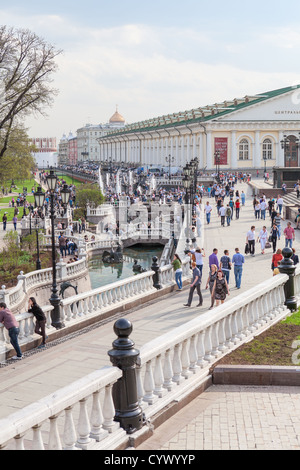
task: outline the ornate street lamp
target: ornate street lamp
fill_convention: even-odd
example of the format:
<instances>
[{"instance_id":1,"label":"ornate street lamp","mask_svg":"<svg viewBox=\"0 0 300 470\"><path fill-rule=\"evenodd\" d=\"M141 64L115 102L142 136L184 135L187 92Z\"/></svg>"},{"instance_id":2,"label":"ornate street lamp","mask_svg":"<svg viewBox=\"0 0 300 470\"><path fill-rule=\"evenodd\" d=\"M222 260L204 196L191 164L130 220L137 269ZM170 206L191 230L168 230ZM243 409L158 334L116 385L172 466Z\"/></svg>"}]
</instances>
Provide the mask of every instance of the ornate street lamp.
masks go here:
<instances>
[{"instance_id":1,"label":"ornate street lamp","mask_svg":"<svg viewBox=\"0 0 300 470\"><path fill-rule=\"evenodd\" d=\"M60 315L60 299L58 295L57 285L56 266L56 257L55 234L54 220L55 218L54 202L54 198L57 182L57 177L55 174L53 169L50 169L50 173L46 178L48 187L50 192L50 209L51 231L52 255L52 292L51 296L49 300L51 304L54 308L52 312L51 311L52 325L57 329L61 329L65 325L61 322Z\"/></svg>"},{"instance_id":2,"label":"ornate street lamp","mask_svg":"<svg viewBox=\"0 0 300 470\"><path fill-rule=\"evenodd\" d=\"M281 145L281 147L284 151L284 161L285 159L284 166L286 163L286 155L287 151L290 147L290 141L286 135L285 134L283 140L280 141ZM290 155L289 157L289 167L290 165Z\"/></svg>"},{"instance_id":3,"label":"ornate street lamp","mask_svg":"<svg viewBox=\"0 0 300 470\"><path fill-rule=\"evenodd\" d=\"M64 184L63 188L60 192L62 200L62 204L64 205L65 209L66 209L69 202L70 196L70 191L67 184Z\"/></svg>"},{"instance_id":4,"label":"ornate street lamp","mask_svg":"<svg viewBox=\"0 0 300 470\"><path fill-rule=\"evenodd\" d=\"M34 193L35 205L38 209L38 210L42 210L44 206L45 197L45 193L43 192L41 187L38 187L36 192ZM37 251L36 270L40 270L41 268L41 264L39 252L39 237L37 225L37 218L36 221L36 235Z\"/></svg>"}]
</instances>

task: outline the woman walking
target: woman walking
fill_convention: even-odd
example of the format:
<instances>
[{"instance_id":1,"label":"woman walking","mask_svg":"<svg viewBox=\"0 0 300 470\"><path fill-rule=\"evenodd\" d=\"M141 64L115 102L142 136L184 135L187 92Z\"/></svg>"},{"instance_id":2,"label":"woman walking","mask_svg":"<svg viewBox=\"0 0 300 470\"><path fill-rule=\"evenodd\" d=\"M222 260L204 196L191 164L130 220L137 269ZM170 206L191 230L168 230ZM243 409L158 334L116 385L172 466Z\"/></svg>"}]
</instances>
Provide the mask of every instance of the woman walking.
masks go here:
<instances>
[{"instance_id":1,"label":"woman walking","mask_svg":"<svg viewBox=\"0 0 300 470\"><path fill-rule=\"evenodd\" d=\"M216 304L217 306L224 303L225 299L226 299L226 295L230 295L228 285L226 280L221 270L217 271L217 276L215 280L213 288L212 297L216 300Z\"/></svg>"},{"instance_id":2,"label":"woman walking","mask_svg":"<svg viewBox=\"0 0 300 470\"><path fill-rule=\"evenodd\" d=\"M216 280L218 268L217 267L215 264L212 264L210 268L210 270L206 285L206 289L208 289L209 286L211 297L211 304L210 309L212 309L213 308L214 300L212 293L215 280Z\"/></svg>"},{"instance_id":3,"label":"woman walking","mask_svg":"<svg viewBox=\"0 0 300 470\"><path fill-rule=\"evenodd\" d=\"M35 333L41 336L42 336L42 342L38 348L44 348L46 343L47 336L46 335L46 317L40 306L37 303L35 298L30 296L28 304L28 312L33 314L36 320L35 331Z\"/></svg>"},{"instance_id":4,"label":"woman walking","mask_svg":"<svg viewBox=\"0 0 300 470\"><path fill-rule=\"evenodd\" d=\"M261 247L261 253L264 254L265 252L265 246L268 239L268 233L266 227L267 226L263 226L263 228L260 232L257 241L260 241Z\"/></svg>"},{"instance_id":5,"label":"woman walking","mask_svg":"<svg viewBox=\"0 0 300 470\"><path fill-rule=\"evenodd\" d=\"M277 240L280 239L280 234L277 225L274 223L273 223L270 234L270 238L273 246L273 253L275 253L276 252Z\"/></svg>"},{"instance_id":6,"label":"woman walking","mask_svg":"<svg viewBox=\"0 0 300 470\"><path fill-rule=\"evenodd\" d=\"M273 254L272 260L272 264L271 266L272 270L278 268L280 263L283 258L282 251L281 249L278 249L275 254Z\"/></svg>"},{"instance_id":7,"label":"woman walking","mask_svg":"<svg viewBox=\"0 0 300 470\"><path fill-rule=\"evenodd\" d=\"M182 263L180 257L177 255L179 254L174 254L174 257L172 262L173 268L175 272L175 280L178 287L178 290L182 290Z\"/></svg>"}]
</instances>

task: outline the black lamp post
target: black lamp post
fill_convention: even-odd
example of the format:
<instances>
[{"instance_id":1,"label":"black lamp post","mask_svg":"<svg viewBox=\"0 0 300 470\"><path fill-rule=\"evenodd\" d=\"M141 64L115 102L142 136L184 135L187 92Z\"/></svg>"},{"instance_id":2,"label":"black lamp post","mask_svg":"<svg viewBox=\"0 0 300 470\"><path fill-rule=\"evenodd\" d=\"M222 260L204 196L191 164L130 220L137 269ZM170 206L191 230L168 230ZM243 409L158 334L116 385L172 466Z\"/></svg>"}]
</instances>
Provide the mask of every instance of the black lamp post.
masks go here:
<instances>
[{"instance_id":1,"label":"black lamp post","mask_svg":"<svg viewBox=\"0 0 300 470\"><path fill-rule=\"evenodd\" d=\"M281 145L281 147L284 151L284 158L285 160L284 165L285 167L286 161L286 155L287 151L290 147L290 141L286 135L285 134L283 140L280 141ZM289 159L289 167L290 165L290 157Z\"/></svg>"},{"instance_id":2,"label":"black lamp post","mask_svg":"<svg viewBox=\"0 0 300 470\"><path fill-rule=\"evenodd\" d=\"M169 155L170 156L166 157L166 161L168 162L169 172L169 182L171 179L171 162L174 162L175 160L173 156Z\"/></svg>"},{"instance_id":3,"label":"black lamp post","mask_svg":"<svg viewBox=\"0 0 300 470\"><path fill-rule=\"evenodd\" d=\"M51 296L49 300L51 304L54 308L51 314L52 320L52 325L57 329L61 329L65 325L61 322L60 315L60 299L58 295L57 285L56 278L56 256L55 235L54 218L55 220L54 198L54 194L56 189L57 181L57 177L55 174L53 169L50 169L50 173L46 178L50 194L50 211L51 229L52 251L52 291Z\"/></svg>"},{"instance_id":4,"label":"black lamp post","mask_svg":"<svg viewBox=\"0 0 300 470\"><path fill-rule=\"evenodd\" d=\"M36 208L37 206L38 211L43 209L44 205L45 195L45 193L43 192L41 187L38 187L36 192L34 193L35 203ZM37 251L36 270L40 270L41 268L41 263L39 253L39 235L37 225L37 218L36 221L36 235Z\"/></svg>"}]
</instances>

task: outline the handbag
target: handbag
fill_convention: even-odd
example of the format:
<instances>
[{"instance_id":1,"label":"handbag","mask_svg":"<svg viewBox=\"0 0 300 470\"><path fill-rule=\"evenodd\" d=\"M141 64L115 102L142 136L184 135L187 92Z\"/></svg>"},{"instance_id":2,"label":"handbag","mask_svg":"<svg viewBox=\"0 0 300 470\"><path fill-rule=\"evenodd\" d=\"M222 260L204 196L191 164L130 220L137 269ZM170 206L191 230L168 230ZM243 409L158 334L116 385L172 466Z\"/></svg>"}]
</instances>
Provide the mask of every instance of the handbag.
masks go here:
<instances>
[{"instance_id":1,"label":"handbag","mask_svg":"<svg viewBox=\"0 0 300 470\"><path fill-rule=\"evenodd\" d=\"M270 248L271 246L271 244L268 240L265 245L265 248Z\"/></svg>"},{"instance_id":2,"label":"handbag","mask_svg":"<svg viewBox=\"0 0 300 470\"><path fill-rule=\"evenodd\" d=\"M249 245L250 244L246 243L245 248L245 254L248 254L250 251Z\"/></svg>"}]
</instances>

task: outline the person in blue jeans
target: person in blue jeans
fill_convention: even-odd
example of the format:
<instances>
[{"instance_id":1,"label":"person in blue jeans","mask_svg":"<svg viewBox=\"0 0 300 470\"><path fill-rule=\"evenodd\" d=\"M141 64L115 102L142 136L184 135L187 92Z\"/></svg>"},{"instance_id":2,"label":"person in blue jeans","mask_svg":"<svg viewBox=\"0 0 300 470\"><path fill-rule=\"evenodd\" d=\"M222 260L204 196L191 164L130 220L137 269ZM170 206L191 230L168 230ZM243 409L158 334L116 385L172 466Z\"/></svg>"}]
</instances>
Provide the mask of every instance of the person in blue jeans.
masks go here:
<instances>
[{"instance_id":1,"label":"person in blue jeans","mask_svg":"<svg viewBox=\"0 0 300 470\"><path fill-rule=\"evenodd\" d=\"M181 260L178 254L174 254L174 258L172 263L174 271L175 271L175 279L178 289L178 290L182 290L182 265Z\"/></svg>"},{"instance_id":2,"label":"person in blue jeans","mask_svg":"<svg viewBox=\"0 0 300 470\"><path fill-rule=\"evenodd\" d=\"M244 256L239 252L239 248L235 248L235 253L232 258L232 262L234 265L234 272L236 285L237 289L240 289L241 285L242 271L243 273Z\"/></svg>"}]
</instances>

